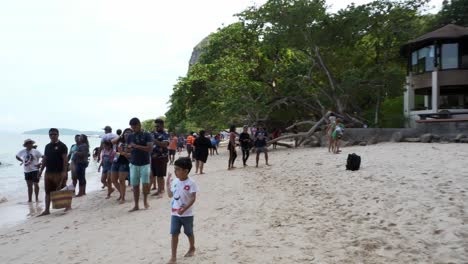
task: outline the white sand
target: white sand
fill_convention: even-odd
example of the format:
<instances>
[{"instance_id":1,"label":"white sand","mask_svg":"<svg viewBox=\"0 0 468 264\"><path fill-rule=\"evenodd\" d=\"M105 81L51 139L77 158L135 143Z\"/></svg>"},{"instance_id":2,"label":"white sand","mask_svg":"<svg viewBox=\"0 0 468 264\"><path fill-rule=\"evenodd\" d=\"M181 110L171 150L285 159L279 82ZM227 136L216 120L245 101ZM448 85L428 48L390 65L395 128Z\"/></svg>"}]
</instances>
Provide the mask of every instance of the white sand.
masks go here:
<instances>
[{"instance_id":1,"label":"white sand","mask_svg":"<svg viewBox=\"0 0 468 264\"><path fill-rule=\"evenodd\" d=\"M254 156L249 159L250 167L242 169L239 156L236 170L228 172L226 151L214 158L210 157L206 166L207 174L193 176L200 188L196 205L195 230L197 255L189 260L182 257L189 247L185 236L181 236L179 247L179 263L468 263L468 146L461 144L433 144L387 143L372 146L344 148L340 155L329 154L325 148L291 150L279 149L270 153L271 167L266 167L262 157L260 169L253 168ZM16 227L0 230L0 263L164 263L170 258L170 220L169 199L151 199L151 209L132 213L126 212L131 208L132 192L127 193L128 202L124 205L117 205L114 199L104 200L105 192L96 192L74 201L74 210L66 214L54 209L50 216L32 219ZM344 166L347 154L357 152L363 159L361 170L354 172L346 171Z\"/></svg>"}]
</instances>

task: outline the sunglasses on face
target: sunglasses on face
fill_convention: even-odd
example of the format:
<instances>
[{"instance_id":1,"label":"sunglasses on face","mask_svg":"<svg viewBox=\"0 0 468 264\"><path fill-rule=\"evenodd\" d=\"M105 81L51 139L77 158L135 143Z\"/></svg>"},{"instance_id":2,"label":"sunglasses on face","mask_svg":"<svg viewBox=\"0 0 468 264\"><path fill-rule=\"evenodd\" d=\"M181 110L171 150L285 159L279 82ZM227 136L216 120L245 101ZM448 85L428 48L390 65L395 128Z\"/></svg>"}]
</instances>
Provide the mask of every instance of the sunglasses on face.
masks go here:
<instances>
[{"instance_id":1,"label":"sunglasses on face","mask_svg":"<svg viewBox=\"0 0 468 264\"><path fill-rule=\"evenodd\" d=\"M51 133L51 134L48 135L50 136L57 136L59 134L55 133Z\"/></svg>"}]
</instances>

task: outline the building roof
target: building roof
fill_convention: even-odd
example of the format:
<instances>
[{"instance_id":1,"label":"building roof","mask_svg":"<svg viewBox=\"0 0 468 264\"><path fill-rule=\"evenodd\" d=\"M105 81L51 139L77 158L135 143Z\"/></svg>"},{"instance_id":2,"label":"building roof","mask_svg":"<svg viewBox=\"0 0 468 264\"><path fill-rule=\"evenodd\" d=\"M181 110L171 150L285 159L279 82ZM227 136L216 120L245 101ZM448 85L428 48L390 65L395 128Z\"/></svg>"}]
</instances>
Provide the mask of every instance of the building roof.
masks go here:
<instances>
[{"instance_id":1,"label":"building roof","mask_svg":"<svg viewBox=\"0 0 468 264\"><path fill-rule=\"evenodd\" d=\"M412 40L405 44L401 48L401 54L406 55L409 48L417 48L425 46L432 43L436 40L451 40L463 38L468 38L468 28L461 26L453 24L448 24L434 31L425 34L417 38Z\"/></svg>"}]
</instances>

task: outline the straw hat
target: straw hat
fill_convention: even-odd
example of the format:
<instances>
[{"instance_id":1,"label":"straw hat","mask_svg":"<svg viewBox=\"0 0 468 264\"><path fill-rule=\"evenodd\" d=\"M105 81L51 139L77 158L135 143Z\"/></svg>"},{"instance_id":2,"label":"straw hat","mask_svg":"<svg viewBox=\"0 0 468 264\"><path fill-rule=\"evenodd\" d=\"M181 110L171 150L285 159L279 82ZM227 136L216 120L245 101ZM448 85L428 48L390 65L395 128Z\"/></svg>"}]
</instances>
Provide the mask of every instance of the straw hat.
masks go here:
<instances>
[{"instance_id":1,"label":"straw hat","mask_svg":"<svg viewBox=\"0 0 468 264\"><path fill-rule=\"evenodd\" d=\"M35 141L31 139L27 138L29 139L24 140L23 146L26 146L27 143L30 143L35 144Z\"/></svg>"}]
</instances>

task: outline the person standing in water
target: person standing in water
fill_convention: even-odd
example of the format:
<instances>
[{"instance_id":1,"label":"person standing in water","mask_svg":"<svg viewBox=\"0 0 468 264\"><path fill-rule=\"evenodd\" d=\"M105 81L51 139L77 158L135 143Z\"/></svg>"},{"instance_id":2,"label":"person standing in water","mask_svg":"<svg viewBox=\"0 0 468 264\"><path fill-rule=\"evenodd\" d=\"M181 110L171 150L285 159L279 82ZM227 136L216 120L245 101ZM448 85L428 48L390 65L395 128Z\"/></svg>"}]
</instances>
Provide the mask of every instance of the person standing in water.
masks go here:
<instances>
[{"instance_id":1,"label":"person standing in water","mask_svg":"<svg viewBox=\"0 0 468 264\"><path fill-rule=\"evenodd\" d=\"M38 196L39 194L39 181L40 177L39 172L40 160L42 157L42 153L32 147L36 143L31 139L26 139L23 144L24 149L20 151L16 154L16 159L22 163L20 165L24 165L24 170L25 180L27 184L28 190L28 202L30 203L32 202L33 186L34 184L34 190L36 202L39 202Z\"/></svg>"},{"instance_id":2,"label":"person standing in water","mask_svg":"<svg viewBox=\"0 0 468 264\"><path fill-rule=\"evenodd\" d=\"M76 180L73 184L75 187L78 182L79 190L77 197L82 196L86 194L86 179L85 175L86 173L86 169L89 163L88 157L89 159L89 143L86 135L83 134L79 136L78 143L78 147L76 151L73 156L72 161L75 165L75 170Z\"/></svg>"},{"instance_id":3,"label":"person standing in water","mask_svg":"<svg viewBox=\"0 0 468 264\"><path fill-rule=\"evenodd\" d=\"M44 184L45 190L45 210L38 216L42 216L50 214L50 193L54 191L60 190L66 186L68 161L67 158L68 149L66 145L59 140L59 130L55 128L51 128L49 131L49 137L51 141L50 143L46 145L42 162L41 170L39 172L39 178L44 170L45 168L45 175ZM64 211L68 211L72 207L67 207Z\"/></svg>"}]
</instances>

